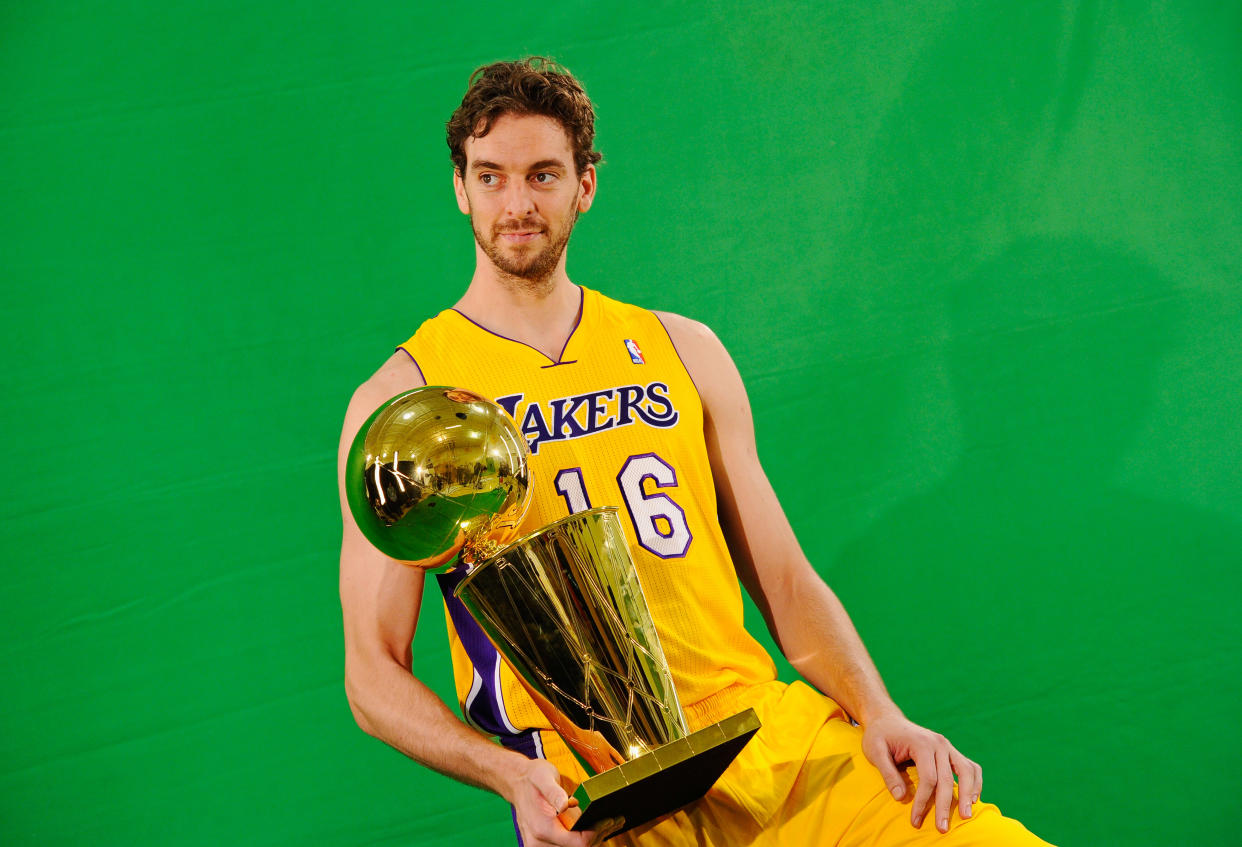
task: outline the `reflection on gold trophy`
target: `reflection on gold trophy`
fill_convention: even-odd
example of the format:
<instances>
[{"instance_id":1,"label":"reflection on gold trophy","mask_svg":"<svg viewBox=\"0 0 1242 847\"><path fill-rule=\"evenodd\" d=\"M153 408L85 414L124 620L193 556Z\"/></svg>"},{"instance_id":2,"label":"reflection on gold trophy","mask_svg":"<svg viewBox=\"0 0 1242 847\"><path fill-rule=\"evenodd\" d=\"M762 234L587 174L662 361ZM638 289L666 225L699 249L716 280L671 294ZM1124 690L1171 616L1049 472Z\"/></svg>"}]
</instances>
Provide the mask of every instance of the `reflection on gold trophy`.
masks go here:
<instances>
[{"instance_id":1,"label":"reflection on gold trophy","mask_svg":"<svg viewBox=\"0 0 1242 847\"><path fill-rule=\"evenodd\" d=\"M462 388L426 387L394 398L374 413L355 439L347 465L347 494L354 516L369 539L390 557L428 568L446 564L459 544L469 572L454 591L522 682L532 698L591 775L574 793L582 812L573 829L588 829L607 818L624 818L622 832L680 808L705 794L760 726L752 709L690 734L614 507L593 509L564 518L515 541L513 537L527 507L530 481L527 445L505 411Z\"/></svg>"},{"instance_id":2,"label":"reflection on gold trophy","mask_svg":"<svg viewBox=\"0 0 1242 847\"><path fill-rule=\"evenodd\" d=\"M623 816L626 830L682 807L706 793L760 725L752 709L690 734L614 507L587 510L555 522L513 544L474 567L455 592L530 691L538 706L593 776L574 792L584 813L573 828L588 829L601 820Z\"/></svg>"},{"instance_id":3,"label":"reflection on gold trophy","mask_svg":"<svg viewBox=\"0 0 1242 847\"><path fill-rule=\"evenodd\" d=\"M461 558L468 561L486 557L513 538L529 504L530 471L528 446L505 411L489 400L463 389L424 387L398 395L379 407L361 427L352 444L346 467L346 494L355 522L372 544L393 559L427 568L447 564L463 544Z\"/></svg>"}]
</instances>

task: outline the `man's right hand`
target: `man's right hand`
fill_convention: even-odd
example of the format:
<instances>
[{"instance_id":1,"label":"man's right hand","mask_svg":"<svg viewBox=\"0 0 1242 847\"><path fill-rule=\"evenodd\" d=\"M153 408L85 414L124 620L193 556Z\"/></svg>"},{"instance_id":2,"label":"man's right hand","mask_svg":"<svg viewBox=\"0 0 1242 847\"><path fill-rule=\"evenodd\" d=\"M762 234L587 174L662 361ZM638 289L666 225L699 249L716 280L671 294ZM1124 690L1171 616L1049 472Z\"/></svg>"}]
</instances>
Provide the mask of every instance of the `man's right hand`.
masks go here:
<instances>
[{"instance_id":1,"label":"man's right hand","mask_svg":"<svg viewBox=\"0 0 1242 847\"><path fill-rule=\"evenodd\" d=\"M524 845L556 845L560 847L588 847L599 843L617 827L617 822L607 821L597 830L574 832L567 829L561 818L562 813L571 824L581 813L577 808L577 801L571 797L562 785L559 772L550 762L540 759L529 759L524 762L511 778L506 798L514 806L518 826Z\"/></svg>"}]
</instances>

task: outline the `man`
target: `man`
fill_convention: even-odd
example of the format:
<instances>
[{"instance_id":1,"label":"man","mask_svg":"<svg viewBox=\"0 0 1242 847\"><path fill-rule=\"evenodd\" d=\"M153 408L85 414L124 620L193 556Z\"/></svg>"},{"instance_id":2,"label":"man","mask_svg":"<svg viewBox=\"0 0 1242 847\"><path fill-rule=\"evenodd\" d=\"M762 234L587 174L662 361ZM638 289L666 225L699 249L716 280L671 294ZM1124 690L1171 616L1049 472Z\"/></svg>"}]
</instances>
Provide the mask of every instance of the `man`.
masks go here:
<instances>
[{"instance_id":1,"label":"man","mask_svg":"<svg viewBox=\"0 0 1242 847\"><path fill-rule=\"evenodd\" d=\"M691 730L754 706L764 726L703 801L617 838L627 844L1043 843L979 798L982 770L941 736L908 721L892 701L840 603L805 558L757 459L751 413L739 372L711 330L687 318L621 304L569 281L565 254L575 220L592 207L597 185L593 106L577 81L556 65L536 59L479 68L448 128L458 206L470 219L476 242L476 272L457 305L428 321L353 395L342 432L341 468L356 432L374 409L392 396L426 383L461 386L495 399L513 415L531 447L535 483L525 529L595 505L618 505L629 530L635 561ZM581 769L450 593L458 575L440 576L447 603L457 690L469 728L409 672L425 570L386 559L357 530L342 493L344 524L340 585L346 638L346 690L359 726L430 768L499 794L512 804L520 844L585 845L609 832L572 833L559 821ZM743 629L739 578L757 604L782 651L810 685L778 683L771 659Z\"/></svg>"}]
</instances>

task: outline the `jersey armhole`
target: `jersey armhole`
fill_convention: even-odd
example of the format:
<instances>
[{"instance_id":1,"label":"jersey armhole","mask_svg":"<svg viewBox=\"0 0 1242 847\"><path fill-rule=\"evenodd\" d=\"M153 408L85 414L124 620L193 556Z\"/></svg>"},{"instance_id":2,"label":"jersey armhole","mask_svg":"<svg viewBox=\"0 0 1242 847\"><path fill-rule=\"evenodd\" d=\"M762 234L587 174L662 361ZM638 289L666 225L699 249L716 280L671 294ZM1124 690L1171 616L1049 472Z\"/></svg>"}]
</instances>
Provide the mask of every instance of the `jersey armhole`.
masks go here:
<instances>
[{"instance_id":1,"label":"jersey armhole","mask_svg":"<svg viewBox=\"0 0 1242 847\"><path fill-rule=\"evenodd\" d=\"M703 403L701 391L699 389L693 375L684 360L667 326L656 311L649 311L649 313L659 324L664 331L666 336L684 371L693 387L701 408Z\"/></svg>"},{"instance_id":2,"label":"jersey armhole","mask_svg":"<svg viewBox=\"0 0 1242 847\"><path fill-rule=\"evenodd\" d=\"M396 349L405 353L415 367L419 374L420 379L422 379L424 385L429 384L420 365L417 360L408 348L403 344L397 347Z\"/></svg>"}]
</instances>

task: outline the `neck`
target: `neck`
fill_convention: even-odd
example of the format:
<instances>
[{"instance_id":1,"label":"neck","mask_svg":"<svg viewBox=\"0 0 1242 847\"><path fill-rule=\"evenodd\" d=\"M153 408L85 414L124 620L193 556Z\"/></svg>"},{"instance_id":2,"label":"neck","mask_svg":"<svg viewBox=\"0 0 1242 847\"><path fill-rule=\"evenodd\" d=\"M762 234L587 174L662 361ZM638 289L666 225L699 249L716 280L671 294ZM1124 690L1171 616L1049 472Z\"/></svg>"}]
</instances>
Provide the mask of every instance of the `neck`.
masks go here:
<instances>
[{"instance_id":1,"label":"neck","mask_svg":"<svg viewBox=\"0 0 1242 847\"><path fill-rule=\"evenodd\" d=\"M479 262L468 289L453 307L488 330L534 347L553 360L557 360L577 322L582 296L578 287L567 277L563 258L547 281L534 281L516 278L501 272L486 261Z\"/></svg>"}]
</instances>

